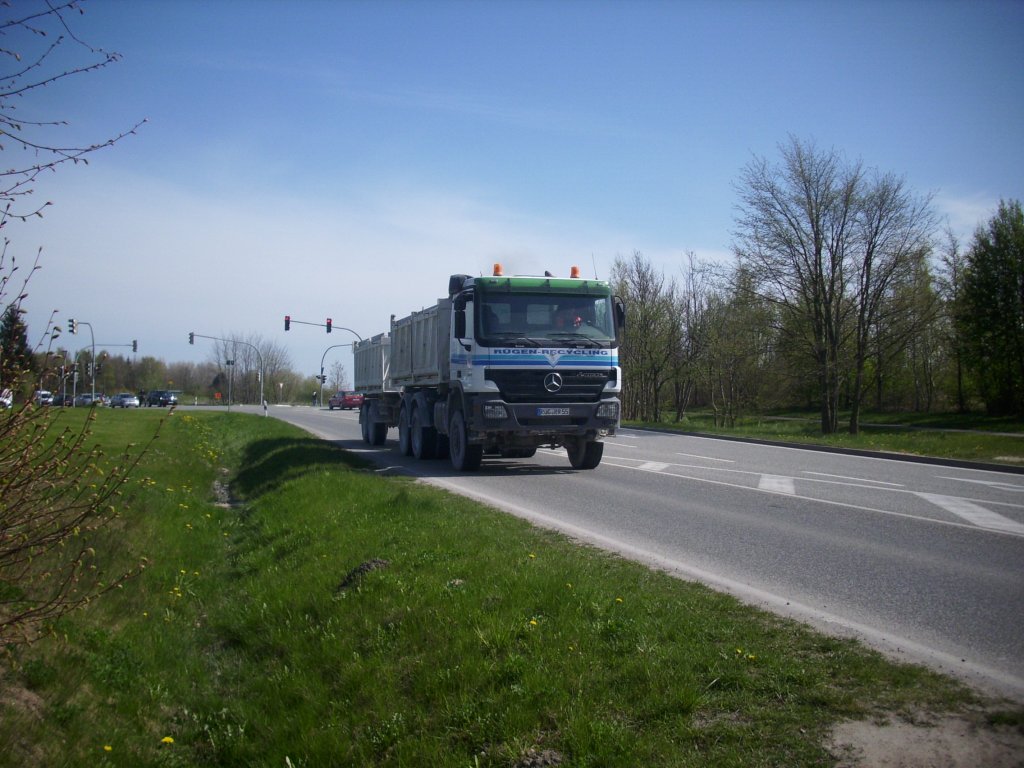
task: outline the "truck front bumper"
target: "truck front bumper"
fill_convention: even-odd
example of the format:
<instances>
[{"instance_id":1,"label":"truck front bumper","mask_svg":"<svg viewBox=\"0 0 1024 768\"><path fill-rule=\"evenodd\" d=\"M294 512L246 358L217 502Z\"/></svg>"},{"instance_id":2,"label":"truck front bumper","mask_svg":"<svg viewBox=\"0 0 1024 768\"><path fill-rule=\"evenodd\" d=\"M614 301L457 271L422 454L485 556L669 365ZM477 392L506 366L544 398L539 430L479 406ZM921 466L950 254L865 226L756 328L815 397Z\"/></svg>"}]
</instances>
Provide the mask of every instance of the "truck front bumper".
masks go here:
<instances>
[{"instance_id":1,"label":"truck front bumper","mask_svg":"<svg viewBox=\"0 0 1024 768\"><path fill-rule=\"evenodd\" d=\"M508 403L499 398L483 397L472 402L471 431L482 433L504 433L510 435L531 435L535 437L587 436L591 438L615 434L620 422L621 407L618 398L607 398L595 403Z\"/></svg>"}]
</instances>

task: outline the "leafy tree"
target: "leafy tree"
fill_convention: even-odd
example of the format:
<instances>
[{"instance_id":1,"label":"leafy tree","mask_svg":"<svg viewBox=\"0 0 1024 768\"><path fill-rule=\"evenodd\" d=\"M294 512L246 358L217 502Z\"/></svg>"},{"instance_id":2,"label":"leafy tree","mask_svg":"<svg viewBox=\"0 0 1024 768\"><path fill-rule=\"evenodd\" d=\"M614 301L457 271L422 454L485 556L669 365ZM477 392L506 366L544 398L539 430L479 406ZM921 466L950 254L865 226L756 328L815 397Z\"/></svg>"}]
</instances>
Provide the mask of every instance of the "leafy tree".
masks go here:
<instances>
[{"instance_id":1,"label":"leafy tree","mask_svg":"<svg viewBox=\"0 0 1024 768\"><path fill-rule=\"evenodd\" d=\"M958 314L958 329L966 363L973 373L988 411L994 415L1024 415L1024 216L1020 201L1001 201L997 212L987 225L977 230L967 257Z\"/></svg>"}]
</instances>

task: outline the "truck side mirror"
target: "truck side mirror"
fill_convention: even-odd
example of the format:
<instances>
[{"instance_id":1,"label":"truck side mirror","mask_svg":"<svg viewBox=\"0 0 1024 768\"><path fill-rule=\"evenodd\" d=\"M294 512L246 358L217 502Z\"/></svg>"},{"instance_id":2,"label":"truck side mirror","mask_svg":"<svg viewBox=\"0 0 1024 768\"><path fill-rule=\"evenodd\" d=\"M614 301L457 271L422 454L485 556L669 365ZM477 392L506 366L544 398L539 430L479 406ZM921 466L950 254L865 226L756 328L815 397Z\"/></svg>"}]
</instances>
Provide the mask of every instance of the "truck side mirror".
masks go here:
<instances>
[{"instance_id":1,"label":"truck side mirror","mask_svg":"<svg viewBox=\"0 0 1024 768\"><path fill-rule=\"evenodd\" d=\"M626 311L625 304L621 297L615 296L613 298L616 328L621 331L625 329L626 321Z\"/></svg>"}]
</instances>

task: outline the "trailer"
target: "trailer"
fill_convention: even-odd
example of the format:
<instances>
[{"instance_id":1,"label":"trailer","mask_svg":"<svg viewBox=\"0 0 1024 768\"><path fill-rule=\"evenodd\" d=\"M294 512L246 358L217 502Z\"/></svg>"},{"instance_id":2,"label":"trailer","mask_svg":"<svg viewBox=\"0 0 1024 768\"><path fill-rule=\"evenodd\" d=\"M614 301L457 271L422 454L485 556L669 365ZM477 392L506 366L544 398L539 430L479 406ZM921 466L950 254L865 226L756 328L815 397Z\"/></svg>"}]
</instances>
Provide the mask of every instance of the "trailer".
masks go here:
<instances>
[{"instance_id":1,"label":"trailer","mask_svg":"<svg viewBox=\"0 0 1024 768\"><path fill-rule=\"evenodd\" d=\"M431 306L391 321L389 331L354 344L355 390L365 396L359 415L363 439L370 445L384 445L390 428L397 428L399 452L422 460L446 454L457 471L478 470L485 455L513 458L531 458L539 447L565 448L571 465L578 469L596 469L603 455L603 438L616 434L620 421L621 370L618 363L618 348L625 321L625 307L606 281L582 279L574 266L569 277L504 276L499 264L490 277L450 276L448 294Z\"/></svg>"}]
</instances>

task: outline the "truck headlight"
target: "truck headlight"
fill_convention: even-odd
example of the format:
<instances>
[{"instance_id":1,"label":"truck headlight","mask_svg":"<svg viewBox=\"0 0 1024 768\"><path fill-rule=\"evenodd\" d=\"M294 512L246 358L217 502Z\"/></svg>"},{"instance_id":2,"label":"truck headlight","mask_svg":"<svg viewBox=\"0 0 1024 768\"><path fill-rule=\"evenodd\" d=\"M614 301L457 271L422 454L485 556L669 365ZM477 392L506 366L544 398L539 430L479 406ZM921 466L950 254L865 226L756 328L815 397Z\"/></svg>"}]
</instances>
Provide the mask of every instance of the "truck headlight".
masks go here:
<instances>
[{"instance_id":1,"label":"truck headlight","mask_svg":"<svg viewBox=\"0 0 1024 768\"><path fill-rule=\"evenodd\" d=\"M483 415L485 419L503 420L509 417L506 409L502 404L486 403L483 406Z\"/></svg>"},{"instance_id":2,"label":"truck headlight","mask_svg":"<svg viewBox=\"0 0 1024 768\"><path fill-rule=\"evenodd\" d=\"M600 404L596 412L596 417L604 419L617 419L619 414L619 404L616 402L605 402Z\"/></svg>"}]
</instances>

